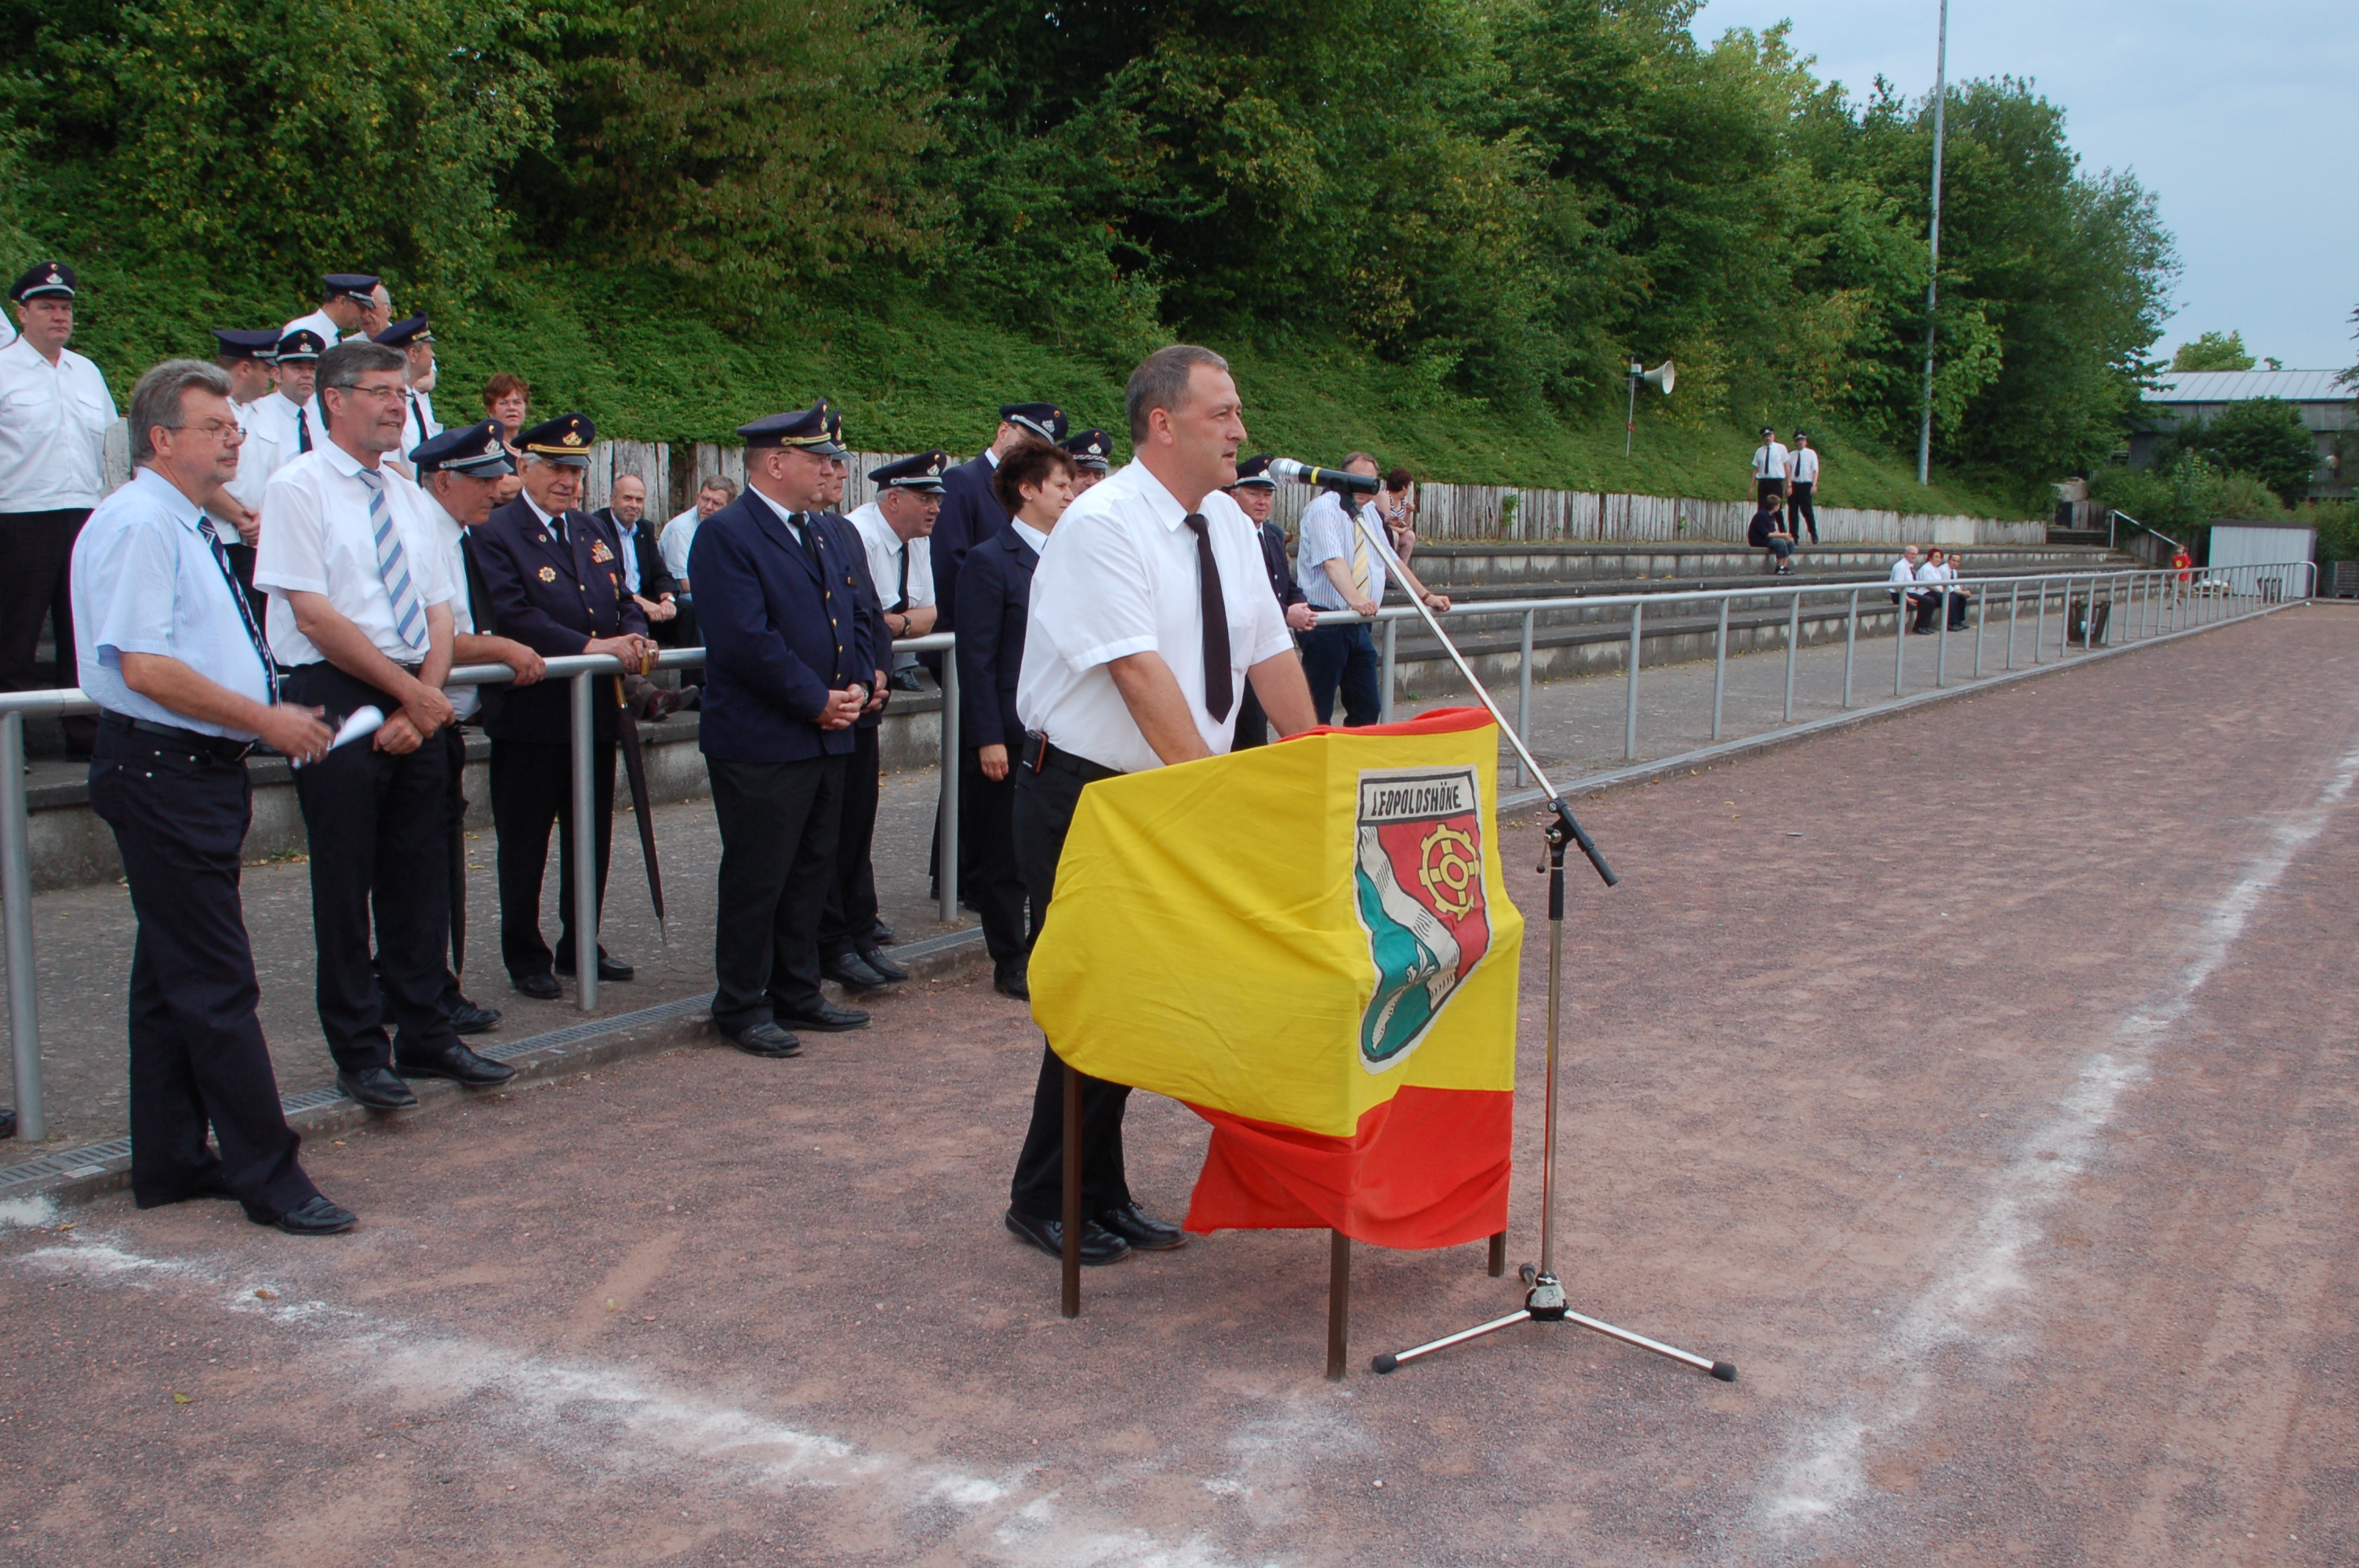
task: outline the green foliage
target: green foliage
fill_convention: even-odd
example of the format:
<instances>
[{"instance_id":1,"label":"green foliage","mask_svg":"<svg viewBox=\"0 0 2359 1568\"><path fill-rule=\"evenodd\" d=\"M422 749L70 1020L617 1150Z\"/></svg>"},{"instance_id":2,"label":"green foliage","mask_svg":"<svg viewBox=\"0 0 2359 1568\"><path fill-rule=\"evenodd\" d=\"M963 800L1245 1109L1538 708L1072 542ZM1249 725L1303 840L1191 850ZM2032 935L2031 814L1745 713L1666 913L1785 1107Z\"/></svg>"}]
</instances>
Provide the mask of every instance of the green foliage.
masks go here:
<instances>
[{"instance_id":1,"label":"green foliage","mask_svg":"<svg viewBox=\"0 0 2359 1568\"><path fill-rule=\"evenodd\" d=\"M2248 476L2276 493L2285 507L2293 507L2306 498L2310 477L2321 460L2314 438L2303 423L2298 405L2279 399L2263 398L2231 403L2208 424L2192 420L2158 445L2157 461L2167 464L2181 453L2195 453L2221 470Z\"/></svg>"},{"instance_id":2,"label":"green foliage","mask_svg":"<svg viewBox=\"0 0 2359 1568\"><path fill-rule=\"evenodd\" d=\"M2169 368L2174 372L2241 372L2254 370L2256 362L2245 347L2240 331L2233 330L2223 335L2215 331L2206 331L2191 341L2180 345L2173 354Z\"/></svg>"},{"instance_id":3,"label":"green foliage","mask_svg":"<svg viewBox=\"0 0 2359 1568\"><path fill-rule=\"evenodd\" d=\"M2222 518L2260 518L2276 516L2282 509L2275 493L2251 474L2227 470L2202 450L2186 449L2146 470L2105 468L2091 478L2091 497L2148 525L2183 538Z\"/></svg>"}]
</instances>

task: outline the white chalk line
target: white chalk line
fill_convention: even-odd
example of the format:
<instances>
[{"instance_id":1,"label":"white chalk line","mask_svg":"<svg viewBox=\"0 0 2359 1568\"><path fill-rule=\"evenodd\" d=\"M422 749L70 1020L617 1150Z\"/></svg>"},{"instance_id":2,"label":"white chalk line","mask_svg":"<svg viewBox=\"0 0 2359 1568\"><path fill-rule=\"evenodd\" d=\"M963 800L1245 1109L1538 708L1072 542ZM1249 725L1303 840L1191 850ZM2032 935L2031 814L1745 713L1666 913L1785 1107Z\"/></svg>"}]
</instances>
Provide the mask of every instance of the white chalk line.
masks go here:
<instances>
[{"instance_id":1,"label":"white chalk line","mask_svg":"<svg viewBox=\"0 0 2359 1568\"><path fill-rule=\"evenodd\" d=\"M262 1298L253 1280L231 1288L223 1274L200 1263L145 1257L110 1238L92 1236L42 1247L21 1256L24 1263L143 1290L169 1281L222 1292L226 1310L321 1336L352 1375L412 1403L469 1404L469 1418L502 1423L578 1467L611 1471L679 1470L682 1485L781 1493L799 1488L832 1490L856 1507L908 1513L950 1508L970 1516L969 1558L1024 1568L1241 1568L1201 1531L1175 1543L1071 1504L1054 1491L1026 1496L1032 1465L993 1476L862 1446L831 1435L802 1431L744 1410L669 1388L659 1379L589 1358L537 1355L442 1334L280 1290ZM938 1512L918 1525L929 1541L943 1533ZM1256 1559L1259 1568L1280 1568L1277 1559Z\"/></svg>"},{"instance_id":2,"label":"white chalk line","mask_svg":"<svg viewBox=\"0 0 2359 1568\"><path fill-rule=\"evenodd\" d=\"M1977 1325L1999 1301L2026 1288L2021 1258L2042 1236L2044 1216L2087 1164L2126 1090L2149 1074L2151 1054L2191 1009L2197 993L2229 955L2254 912L2295 860L2323 831L2359 780L2359 748L2343 756L2314 802L2282 816L2262 849L2201 922L2169 990L2123 1021L2107 1046L2090 1056L2055 1111L2026 1138L2008 1164L1991 1179L1984 1206L1972 1225L1940 1252L1956 1255L1897 1317L1871 1357L1861 1382L1882 1390L1814 1422L1796 1438L1769 1490L1754 1507L1753 1527L1780 1542L1842 1525L1847 1509L1867 1493L1862 1463L1868 1443L1906 1424L1918 1413L1930 1391L1923 1373L1912 1370L1931 1352L1979 1334Z\"/></svg>"}]
</instances>

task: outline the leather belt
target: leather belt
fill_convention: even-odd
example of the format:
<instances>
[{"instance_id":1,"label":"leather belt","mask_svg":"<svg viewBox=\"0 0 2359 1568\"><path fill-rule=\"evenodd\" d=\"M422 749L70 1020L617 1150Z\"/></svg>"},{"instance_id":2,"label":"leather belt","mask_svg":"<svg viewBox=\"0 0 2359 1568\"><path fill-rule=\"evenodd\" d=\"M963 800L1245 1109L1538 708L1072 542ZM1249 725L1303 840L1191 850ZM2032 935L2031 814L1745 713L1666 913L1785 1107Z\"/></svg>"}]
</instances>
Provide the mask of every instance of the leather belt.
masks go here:
<instances>
[{"instance_id":1,"label":"leather belt","mask_svg":"<svg viewBox=\"0 0 2359 1568\"><path fill-rule=\"evenodd\" d=\"M248 756L259 742L252 741L243 741L135 718L112 710L103 710L99 720L100 728L117 732L136 732L166 740L224 762L239 762Z\"/></svg>"},{"instance_id":2,"label":"leather belt","mask_svg":"<svg viewBox=\"0 0 2359 1568\"><path fill-rule=\"evenodd\" d=\"M1032 773L1054 771L1079 776L1085 784L1124 775L1124 771L1106 766L1061 750L1052 745L1043 734L1027 732L1023 753L1023 766Z\"/></svg>"}]
</instances>

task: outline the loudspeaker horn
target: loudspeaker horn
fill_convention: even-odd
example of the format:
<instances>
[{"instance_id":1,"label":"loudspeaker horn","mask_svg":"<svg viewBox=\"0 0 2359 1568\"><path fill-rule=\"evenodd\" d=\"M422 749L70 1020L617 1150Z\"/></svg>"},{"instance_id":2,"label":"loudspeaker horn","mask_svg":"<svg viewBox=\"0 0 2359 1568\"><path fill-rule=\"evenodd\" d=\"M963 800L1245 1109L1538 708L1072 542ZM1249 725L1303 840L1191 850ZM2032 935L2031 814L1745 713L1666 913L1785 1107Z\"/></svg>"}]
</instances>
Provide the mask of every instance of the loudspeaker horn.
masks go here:
<instances>
[{"instance_id":1,"label":"loudspeaker horn","mask_svg":"<svg viewBox=\"0 0 2359 1568\"><path fill-rule=\"evenodd\" d=\"M1638 373L1638 378L1658 386L1665 395L1670 395L1674 387L1676 373L1674 362L1668 359L1654 369Z\"/></svg>"}]
</instances>

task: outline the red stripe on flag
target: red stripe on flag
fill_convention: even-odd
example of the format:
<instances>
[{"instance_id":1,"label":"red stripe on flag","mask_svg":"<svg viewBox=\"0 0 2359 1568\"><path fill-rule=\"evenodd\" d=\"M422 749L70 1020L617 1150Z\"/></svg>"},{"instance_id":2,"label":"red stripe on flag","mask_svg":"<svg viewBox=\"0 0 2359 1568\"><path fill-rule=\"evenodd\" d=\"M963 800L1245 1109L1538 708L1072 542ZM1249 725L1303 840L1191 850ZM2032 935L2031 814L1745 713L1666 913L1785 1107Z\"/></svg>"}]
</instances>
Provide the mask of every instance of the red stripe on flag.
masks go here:
<instances>
[{"instance_id":1,"label":"red stripe on flag","mask_svg":"<svg viewBox=\"0 0 2359 1568\"><path fill-rule=\"evenodd\" d=\"M1214 1129L1185 1227L1201 1234L1222 1228L1331 1228L1364 1242L1397 1249L1437 1248L1484 1238L1505 1229L1511 1174L1512 1093L1404 1087L1389 1100L1366 1111L1351 1138L1323 1135L1190 1105Z\"/></svg>"}]
</instances>

